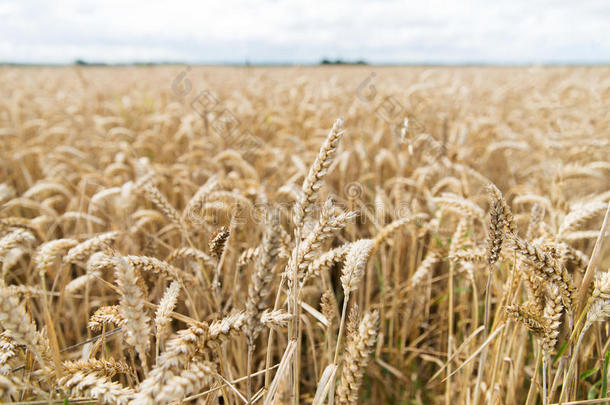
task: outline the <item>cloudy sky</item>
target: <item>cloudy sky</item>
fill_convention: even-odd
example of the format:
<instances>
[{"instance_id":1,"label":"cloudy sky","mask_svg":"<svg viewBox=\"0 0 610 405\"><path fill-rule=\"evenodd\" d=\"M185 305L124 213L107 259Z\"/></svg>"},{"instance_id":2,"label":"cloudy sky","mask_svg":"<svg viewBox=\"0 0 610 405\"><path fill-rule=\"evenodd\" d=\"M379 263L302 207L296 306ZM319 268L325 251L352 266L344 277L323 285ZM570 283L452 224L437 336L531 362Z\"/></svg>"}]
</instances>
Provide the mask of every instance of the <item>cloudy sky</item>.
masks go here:
<instances>
[{"instance_id":1,"label":"cloudy sky","mask_svg":"<svg viewBox=\"0 0 610 405\"><path fill-rule=\"evenodd\" d=\"M372 63L563 63L610 63L610 2L606 0L551 1L535 0L492 1L486 0L461 1L325 0L218 0L208 1L194 0L148 1L114 0L96 1L88 0L49 1L37 0L0 0L0 62L53 63L69 63L81 59L91 62L134 62L165 61L197 63L317 63L323 58L351 60L363 59Z\"/></svg>"}]
</instances>

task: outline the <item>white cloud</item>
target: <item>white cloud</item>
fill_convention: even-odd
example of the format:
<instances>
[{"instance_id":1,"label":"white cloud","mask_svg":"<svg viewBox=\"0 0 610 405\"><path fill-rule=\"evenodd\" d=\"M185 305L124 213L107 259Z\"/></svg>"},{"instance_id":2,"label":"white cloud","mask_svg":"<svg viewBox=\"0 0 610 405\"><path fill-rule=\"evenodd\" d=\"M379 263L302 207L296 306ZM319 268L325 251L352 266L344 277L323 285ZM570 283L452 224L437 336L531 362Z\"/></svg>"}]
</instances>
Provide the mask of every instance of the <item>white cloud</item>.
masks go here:
<instances>
[{"instance_id":1,"label":"white cloud","mask_svg":"<svg viewBox=\"0 0 610 405\"><path fill-rule=\"evenodd\" d=\"M499 3L484 0L411 2L388 0L286 1L264 0L250 1L240 0L202 1L189 0L159 1L110 0L102 2L90 0L67 0L50 3L40 0L25 2L14 0L0 4L0 61L60 63L71 62L76 59L111 62L153 61L218 62L283 62L316 63L322 58L364 59L373 62L432 62L457 63L473 61L522 63L541 62L610 62L610 44L605 38L610 30L610 5L605 1L585 0L576 3L567 1L521 0Z\"/></svg>"}]
</instances>

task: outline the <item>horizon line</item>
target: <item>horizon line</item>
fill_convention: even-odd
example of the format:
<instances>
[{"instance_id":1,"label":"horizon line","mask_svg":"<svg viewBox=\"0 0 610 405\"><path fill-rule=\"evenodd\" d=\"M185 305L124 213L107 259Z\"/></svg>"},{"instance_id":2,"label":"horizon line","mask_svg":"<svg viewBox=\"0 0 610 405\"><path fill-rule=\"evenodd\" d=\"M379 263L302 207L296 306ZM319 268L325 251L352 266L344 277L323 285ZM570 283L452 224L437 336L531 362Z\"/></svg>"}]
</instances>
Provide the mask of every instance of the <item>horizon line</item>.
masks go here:
<instances>
[{"instance_id":1,"label":"horizon line","mask_svg":"<svg viewBox=\"0 0 610 405\"><path fill-rule=\"evenodd\" d=\"M181 61L153 61L113 62L91 61L77 60L73 62L58 63L48 62L34 62L0 61L0 66L31 67L131 67L177 66L212 67L324 67L339 66L350 67L365 66L388 67L432 67L436 66L441 67L526 67L530 66L555 67L567 66L582 67L597 67L610 66L610 60L588 61L567 60L563 61L526 61L520 62L502 61L483 61L477 60L457 62L429 61L397 62L369 62L365 60L349 61L324 59L318 62L232 62L228 61L210 62L198 62L192 63Z\"/></svg>"}]
</instances>

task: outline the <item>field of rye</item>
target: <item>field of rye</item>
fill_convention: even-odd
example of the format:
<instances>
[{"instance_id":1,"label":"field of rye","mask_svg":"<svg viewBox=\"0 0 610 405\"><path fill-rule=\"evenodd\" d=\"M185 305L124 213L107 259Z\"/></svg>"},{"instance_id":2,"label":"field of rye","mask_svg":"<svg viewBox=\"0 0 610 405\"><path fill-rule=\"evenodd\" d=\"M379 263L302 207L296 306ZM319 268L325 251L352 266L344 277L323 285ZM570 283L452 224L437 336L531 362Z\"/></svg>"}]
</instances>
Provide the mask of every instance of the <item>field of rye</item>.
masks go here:
<instances>
[{"instance_id":1,"label":"field of rye","mask_svg":"<svg viewBox=\"0 0 610 405\"><path fill-rule=\"evenodd\" d=\"M0 68L0 399L5 402L39 404L96 403L121 404L510 404L601 403L608 394L610 291L610 67L499 68L373 67L4 67Z\"/></svg>"}]
</instances>

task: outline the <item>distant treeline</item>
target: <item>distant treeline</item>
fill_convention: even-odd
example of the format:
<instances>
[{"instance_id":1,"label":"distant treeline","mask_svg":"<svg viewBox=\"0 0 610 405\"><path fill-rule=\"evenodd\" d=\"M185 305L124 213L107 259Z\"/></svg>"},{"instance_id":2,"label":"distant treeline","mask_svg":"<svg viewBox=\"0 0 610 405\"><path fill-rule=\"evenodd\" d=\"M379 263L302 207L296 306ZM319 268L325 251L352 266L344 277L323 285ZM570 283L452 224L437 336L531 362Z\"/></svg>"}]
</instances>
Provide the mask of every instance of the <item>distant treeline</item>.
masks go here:
<instances>
[{"instance_id":1,"label":"distant treeline","mask_svg":"<svg viewBox=\"0 0 610 405\"><path fill-rule=\"evenodd\" d=\"M340 59L332 60L327 59L323 59L320 63L320 65L365 65L369 64L366 61L362 60L353 61L353 62L348 61L344 61Z\"/></svg>"},{"instance_id":2,"label":"distant treeline","mask_svg":"<svg viewBox=\"0 0 610 405\"><path fill-rule=\"evenodd\" d=\"M110 64L102 62L88 62L81 59L76 59L73 64L79 66L110 66L117 65L122 66L120 65L143 66L149 66L169 64L174 64L176 63L164 62L157 62L159 63L151 62L139 62L120 64L122 63L116 64Z\"/></svg>"},{"instance_id":3,"label":"distant treeline","mask_svg":"<svg viewBox=\"0 0 610 405\"><path fill-rule=\"evenodd\" d=\"M366 65L368 64L365 60L349 61L345 61L340 59L332 60L326 58L320 61L319 65ZM170 64L183 64L178 62L133 62L135 63L117 64L120 65L145 66L165 65ZM78 59L73 62L74 65L81 66L105 66L118 65L116 64L110 64L102 62L88 62L82 59ZM248 66L252 65L256 65L247 61L242 65ZM283 64L281 64L274 63L270 65L285 65ZM267 65L263 63L258 65ZM285 64L287 65L292 65L289 63ZM233 65L240 65L238 64L230 64Z\"/></svg>"}]
</instances>

